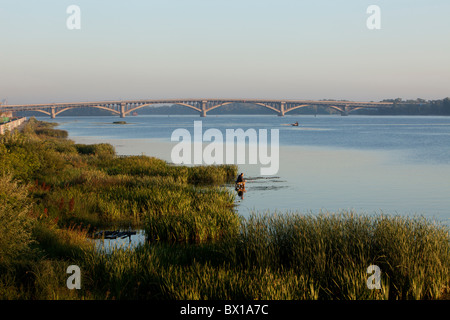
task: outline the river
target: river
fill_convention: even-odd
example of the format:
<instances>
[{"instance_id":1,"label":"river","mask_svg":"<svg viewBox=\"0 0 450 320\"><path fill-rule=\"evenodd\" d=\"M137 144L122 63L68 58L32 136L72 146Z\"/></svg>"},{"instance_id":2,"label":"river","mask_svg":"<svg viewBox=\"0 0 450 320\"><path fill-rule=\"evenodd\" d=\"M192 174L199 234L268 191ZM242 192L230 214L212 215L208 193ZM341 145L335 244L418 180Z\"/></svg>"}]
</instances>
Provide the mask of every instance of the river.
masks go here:
<instances>
[{"instance_id":1,"label":"river","mask_svg":"<svg viewBox=\"0 0 450 320\"><path fill-rule=\"evenodd\" d=\"M226 129L279 129L279 170L275 175L261 176L261 165L239 164L239 169L248 180L243 198L237 197L238 212L245 217L252 212L287 212L314 213L330 211L350 210L368 214L380 213L406 215L421 215L450 225L450 117L388 116L314 116L296 115L281 117L266 115L209 115L205 118L178 115L164 116L138 115L122 119L114 117L60 117L56 119L38 118L59 123L59 128L68 131L70 139L78 143L92 143L107 142L115 146L118 154L154 156L171 162L171 151L177 143L170 140L174 130L183 128L193 132L194 121L201 121L204 130L215 128L224 133ZM298 121L298 128L287 125ZM123 119L127 124L113 124Z\"/></svg>"}]
</instances>

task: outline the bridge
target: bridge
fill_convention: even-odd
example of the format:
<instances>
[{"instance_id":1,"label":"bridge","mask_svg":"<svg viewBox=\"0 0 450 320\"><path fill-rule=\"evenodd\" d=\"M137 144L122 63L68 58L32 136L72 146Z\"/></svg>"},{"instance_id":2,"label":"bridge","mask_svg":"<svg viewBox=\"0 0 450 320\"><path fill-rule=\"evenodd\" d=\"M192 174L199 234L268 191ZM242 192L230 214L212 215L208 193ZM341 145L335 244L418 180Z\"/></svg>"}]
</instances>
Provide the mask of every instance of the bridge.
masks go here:
<instances>
[{"instance_id":1,"label":"bridge","mask_svg":"<svg viewBox=\"0 0 450 320\"><path fill-rule=\"evenodd\" d=\"M208 112L217 108L234 103L241 103L257 105L270 109L279 116L283 116L290 111L300 108L312 106L321 106L330 108L338 111L343 115L347 115L352 111L365 108L388 108L393 106L394 104L390 102L360 102L350 101L316 100L275 100L253 99L166 99L158 100L152 99L150 100L129 100L111 101L89 102L58 103L42 104L12 105L0 105L0 113L5 113L23 111L34 111L43 113L53 118L62 113L68 110L76 108L95 108L109 111L123 118L144 107L154 105L162 104L179 105L187 107L197 111L201 117L206 117Z\"/></svg>"}]
</instances>

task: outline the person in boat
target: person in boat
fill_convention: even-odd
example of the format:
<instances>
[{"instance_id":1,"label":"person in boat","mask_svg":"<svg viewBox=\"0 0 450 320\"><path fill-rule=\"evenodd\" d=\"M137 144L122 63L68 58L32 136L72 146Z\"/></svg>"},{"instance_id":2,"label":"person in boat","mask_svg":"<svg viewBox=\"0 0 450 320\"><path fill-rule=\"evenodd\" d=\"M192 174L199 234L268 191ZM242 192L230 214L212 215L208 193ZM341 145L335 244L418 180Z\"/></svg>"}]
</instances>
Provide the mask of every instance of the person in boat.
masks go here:
<instances>
[{"instance_id":1,"label":"person in boat","mask_svg":"<svg viewBox=\"0 0 450 320\"><path fill-rule=\"evenodd\" d=\"M245 191L245 181L243 177L243 173L242 173L237 177L236 182L236 184L235 188L237 192L238 190L238 194L243 200L244 196L243 195Z\"/></svg>"},{"instance_id":2,"label":"person in boat","mask_svg":"<svg viewBox=\"0 0 450 320\"><path fill-rule=\"evenodd\" d=\"M244 188L245 188L245 181L243 177L243 173L241 173L237 178L235 182L235 189L238 190Z\"/></svg>"}]
</instances>

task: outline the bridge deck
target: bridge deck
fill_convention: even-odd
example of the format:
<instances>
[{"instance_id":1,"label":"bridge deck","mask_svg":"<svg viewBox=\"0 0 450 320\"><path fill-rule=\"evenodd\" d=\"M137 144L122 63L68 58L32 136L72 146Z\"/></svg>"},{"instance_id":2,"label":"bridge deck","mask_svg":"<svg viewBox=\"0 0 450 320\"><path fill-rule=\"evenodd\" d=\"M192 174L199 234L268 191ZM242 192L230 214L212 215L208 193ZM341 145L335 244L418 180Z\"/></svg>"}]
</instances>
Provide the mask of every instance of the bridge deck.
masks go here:
<instances>
[{"instance_id":1,"label":"bridge deck","mask_svg":"<svg viewBox=\"0 0 450 320\"><path fill-rule=\"evenodd\" d=\"M270 109L282 116L286 113L295 109L308 106L324 106L332 108L338 111L342 114L347 114L353 110L364 108L388 108L393 106L394 104L390 102L367 102L336 100L293 100L285 99L281 100L271 99L211 99L207 98L201 99L190 99L163 99L131 100L94 101L78 102L69 102L42 104L4 105L0 105L0 112L32 111L36 111L44 113L54 118L60 113L73 108L95 108L107 110L122 117L143 107L151 105L162 104L176 104L185 106L193 109L199 112L201 116L205 117L207 112L219 107L233 103L243 103L259 105Z\"/></svg>"}]
</instances>

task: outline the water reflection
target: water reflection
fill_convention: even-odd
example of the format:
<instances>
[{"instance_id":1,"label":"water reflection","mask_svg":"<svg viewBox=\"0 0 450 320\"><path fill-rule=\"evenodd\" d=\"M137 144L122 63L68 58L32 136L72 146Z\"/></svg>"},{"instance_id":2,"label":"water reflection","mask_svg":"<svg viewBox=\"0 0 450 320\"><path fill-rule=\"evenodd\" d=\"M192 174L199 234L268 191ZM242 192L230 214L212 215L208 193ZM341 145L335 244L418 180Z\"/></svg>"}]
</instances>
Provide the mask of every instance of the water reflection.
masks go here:
<instances>
[{"instance_id":1,"label":"water reflection","mask_svg":"<svg viewBox=\"0 0 450 320\"><path fill-rule=\"evenodd\" d=\"M258 177L259 166L243 165L239 169L256 178L247 180L245 201L241 201L238 208L239 213L247 217L252 211L297 211L303 213L311 212L351 210L368 214L382 212L394 214L421 215L449 223L450 198L448 196L449 189L450 165L427 165L408 163L401 160L405 155L402 151L364 150L281 146L280 151L280 164L279 177Z\"/></svg>"},{"instance_id":2,"label":"water reflection","mask_svg":"<svg viewBox=\"0 0 450 320\"><path fill-rule=\"evenodd\" d=\"M124 250L128 250L133 249L141 245L145 244L146 240L146 236L144 230L138 230L133 234L127 237L109 238L105 238L93 239L95 245L95 249L103 253L110 253L114 250L120 249Z\"/></svg>"}]
</instances>

